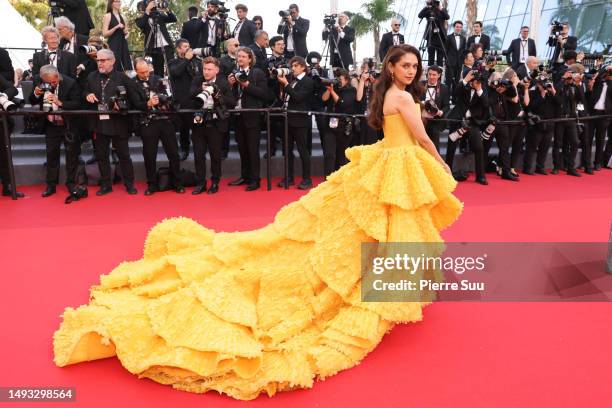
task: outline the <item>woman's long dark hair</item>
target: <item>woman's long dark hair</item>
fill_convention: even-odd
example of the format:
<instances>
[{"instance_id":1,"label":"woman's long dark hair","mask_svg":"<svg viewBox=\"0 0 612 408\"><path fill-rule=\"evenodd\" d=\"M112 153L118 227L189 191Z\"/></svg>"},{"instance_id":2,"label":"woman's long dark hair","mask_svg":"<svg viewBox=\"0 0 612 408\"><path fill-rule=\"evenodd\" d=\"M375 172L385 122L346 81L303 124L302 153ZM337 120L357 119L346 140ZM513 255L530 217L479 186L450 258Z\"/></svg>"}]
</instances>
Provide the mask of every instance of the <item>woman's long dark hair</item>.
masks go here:
<instances>
[{"instance_id":1,"label":"woman's long dark hair","mask_svg":"<svg viewBox=\"0 0 612 408\"><path fill-rule=\"evenodd\" d=\"M107 1L107 5L106 12L108 13L112 13L113 0L109 0ZM120 21L119 23L121 23Z\"/></svg>"},{"instance_id":2,"label":"woman's long dark hair","mask_svg":"<svg viewBox=\"0 0 612 408\"><path fill-rule=\"evenodd\" d=\"M422 67L422 60L419 51L413 46L406 44L392 46L388 51L382 64L381 75L375 86L371 101L370 100L368 123L373 129L381 129L383 122L383 110L384 100L387 90L393 85L393 79L388 68L389 63L394 65L406 54L414 54L418 62L416 74L411 84L406 87L406 91L410 93L414 98L415 102L419 102L423 91L420 82L423 70Z\"/></svg>"}]
</instances>

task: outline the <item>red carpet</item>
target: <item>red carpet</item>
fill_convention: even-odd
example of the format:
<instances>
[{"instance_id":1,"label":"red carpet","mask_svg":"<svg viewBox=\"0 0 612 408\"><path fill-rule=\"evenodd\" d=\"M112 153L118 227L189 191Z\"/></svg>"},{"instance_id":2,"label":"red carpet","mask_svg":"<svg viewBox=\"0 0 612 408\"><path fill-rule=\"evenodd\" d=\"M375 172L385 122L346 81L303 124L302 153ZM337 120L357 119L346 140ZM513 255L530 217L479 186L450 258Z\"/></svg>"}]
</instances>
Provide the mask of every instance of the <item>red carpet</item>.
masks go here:
<instances>
[{"instance_id":1,"label":"red carpet","mask_svg":"<svg viewBox=\"0 0 612 408\"><path fill-rule=\"evenodd\" d=\"M301 195L299 189L247 192L224 186L216 196L179 196L170 192L147 197L141 195L129 196L118 185L113 194L101 198L93 195L83 201L64 206L65 188L49 199L41 199L42 186L20 188L29 197L16 202L0 197L1 230L0 234L1 264L0 308L2 317L0 386L76 386L77 404L13 403L6 406L153 407L239 406L245 404L214 394L199 395L182 392L130 375L115 358L59 369L52 362L52 338L64 306L77 306L88 301L88 288L122 260L140 258L146 231L163 218L180 215L190 217L209 227L226 231L250 229L268 224L280 207ZM314 389L280 394L272 399L261 397L248 406L284 407L387 406L512 406L603 406L612 397L610 360L612 355L612 305L608 303L437 303L425 309L424 322L397 327L359 366L314 385ZM604 170L593 176L522 176L519 184L490 177L488 188L470 181L460 184L457 194L465 203L464 215L443 236L450 241L607 241L612 215L612 171Z\"/></svg>"}]
</instances>

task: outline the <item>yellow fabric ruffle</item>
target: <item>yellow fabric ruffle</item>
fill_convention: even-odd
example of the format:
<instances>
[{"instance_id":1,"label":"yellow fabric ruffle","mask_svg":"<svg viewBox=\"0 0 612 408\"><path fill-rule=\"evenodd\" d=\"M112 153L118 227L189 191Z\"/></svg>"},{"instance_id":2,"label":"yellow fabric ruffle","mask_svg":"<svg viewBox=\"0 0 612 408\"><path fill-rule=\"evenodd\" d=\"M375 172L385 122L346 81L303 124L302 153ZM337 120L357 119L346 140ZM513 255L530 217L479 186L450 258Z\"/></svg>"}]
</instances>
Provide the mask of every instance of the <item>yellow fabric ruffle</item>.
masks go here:
<instances>
[{"instance_id":1,"label":"yellow fabric ruffle","mask_svg":"<svg viewBox=\"0 0 612 408\"><path fill-rule=\"evenodd\" d=\"M200 393L214 390L239 399L253 399L263 392L271 396L280 391L312 387L314 379L323 379L359 363L395 324L421 321L424 302L361 302L360 289L361 242L442 242L439 232L455 221L462 211L462 203L451 194L457 184L430 155L414 143L389 148L384 140L373 145L347 149L348 164L300 199L283 207L270 225L254 231L227 233L212 231L189 219L175 218L159 223L148 233L142 260L120 264L91 289L89 304L76 309L66 308L60 328L54 335L55 364L62 366L116 355L126 369L141 378L148 378L181 390ZM385 125L385 138L392 137L394 132L407 132L399 116L390 116Z\"/></svg>"}]
</instances>

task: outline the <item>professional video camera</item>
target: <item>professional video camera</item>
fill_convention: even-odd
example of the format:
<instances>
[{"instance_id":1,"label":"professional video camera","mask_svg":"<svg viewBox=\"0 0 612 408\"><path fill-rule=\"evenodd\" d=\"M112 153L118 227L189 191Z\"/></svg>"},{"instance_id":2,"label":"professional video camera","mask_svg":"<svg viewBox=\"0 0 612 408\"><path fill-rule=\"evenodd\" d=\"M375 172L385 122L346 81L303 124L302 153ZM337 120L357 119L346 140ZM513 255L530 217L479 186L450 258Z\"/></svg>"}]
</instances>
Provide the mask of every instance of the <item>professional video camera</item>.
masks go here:
<instances>
[{"instance_id":1,"label":"professional video camera","mask_svg":"<svg viewBox=\"0 0 612 408\"><path fill-rule=\"evenodd\" d=\"M55 18L63 15L64 13L65 4L63 0L48 0L49 11L49 15Z\"/></svg>"},{"instance_id":2,"label":"professional video camera","mask_svg":"<svg viewBox=\"0 0 612 408\"><path fill-rule=\"evenodd\" d=\"M118 85L116 88L116 93L109 98L109 105L111 109L120 112L126 112L129 108L127 96L127 92L125 86Z\"/></svg>"},{"instance_id":3,"label":"professional video camera","mask_svg":"<svg viewBox=\"0 0 612 408\"><path fill-rule=\"evenodd\" d=\"M557 39L561 34L563 30L563 25L561 22L554 20L550 25L551 29L550 30L551 33L547 42L547 45L551 47L555 47L557 44Z\"/></svg>"},{"instance_id":4,"label":"professional video camera","mask_svg":"<svg viewBox=\"0 0 612 408\"><path fill-rule=\"evenodd\" d=\"M246 82L248 79L248 75L245 70L239 69L234 69L232 72L232 73L239 82Z\"/></svg>"},{"instance_id":5,"label":"professional video camera","mask_svg":"<svg viewBox=\"0 0 612 408\"><path fill-rule=\"evenodd\" d=\"M440 0L426 0L426 6L431 8L434 7L438 7L440 4Z\"/></svg>"},{"instance_id":6,"label":"professional video camera","mask_svg":"<svg viewBox=\"0 0 612 408\"><path fill-rule=\"evenodd\" d=\"M0 93L0 110L8 112L12 112L17 110L23 103L22 99L15 98L12 100L4 93Z\"/></svg>"},{"instance_id":7,"label":"professional video camera","mask_svg":"<svg viewBox=\"0 0 612 408\"><path fill-rule=\"evenodd\" d=\"M436 104L434 100L430 99L429 99L424 102L424 107L427 113L428 113L432 116L436 116L440 110L439 109Z\"/></svg>"},{"instance_id":8,"label":"professional video camera","mask_svg":"<svg viewBox=\"0 0 612 408\"><path fill-rule=\"evenodd\" d=\"M217 5L218 7L215 13L210 15L210 17L215 17L216 15L219 19L224 21L228 18L228 14L231 10L225 7L225 1L213 0L208 3L214 4L212 5Z\"/></svg>"},{"instance_id":9,"label":"professional video camera","mask_svg":"<svg viewBox=\"0 0 612 408\"><path fill-rule=\"evenodd\" d=\"M323 22L325 27L330 28L332 28L336 23L338 15L336 14L331 14L327 15L327 13L324 17Z\"/></svg>"}]
</instances>

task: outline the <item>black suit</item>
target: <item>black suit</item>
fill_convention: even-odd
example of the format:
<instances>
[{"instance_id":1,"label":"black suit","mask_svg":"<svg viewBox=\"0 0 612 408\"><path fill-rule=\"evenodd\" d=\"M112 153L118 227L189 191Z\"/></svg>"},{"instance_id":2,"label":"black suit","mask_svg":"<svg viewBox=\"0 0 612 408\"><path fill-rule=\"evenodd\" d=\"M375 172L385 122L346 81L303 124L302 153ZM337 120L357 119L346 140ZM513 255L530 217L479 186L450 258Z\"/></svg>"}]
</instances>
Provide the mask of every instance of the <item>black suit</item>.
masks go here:
<instances>
[{"instance_id":1,"label":"black suit","mask_svg":"<svg viewBox=\"0 0 612 408\"><path fill-rule=\"evenodd\" d=\"M191 61L184 58L175 58L169 61L168 65L170 81L171 81L172 92L181 109L192 109L192 99L190 96L190 90L192 79L199 74L199 66L201 66L201 60L194 56ZM193 114L187 113L179 113L180 125L180 145L183 152L189 152L190 139L189 134L193 119Z\"/></svg>"},{"instance_id":2,"label":"black suit","mask_svg":"<svg viewBox=\"0 0 612 408\"><path fill-rule=\"evenodd\" d=\"M563 56L563 52L570 50L576 50L577 46L577 37L573 36L568 36L566 42L562 48L557 41L555 47L553 54L552 59L553 64L563 64L563 62L559 63L557 61L560 55Z\"/></svg>"},{"instance_id":3,"label":"black suit","mask_svg":"<svg viewBox=\"0 0 612 408\"><path fill-rule=\"evenodd\" d=\"M268 58L266 53L266 49L259 47L255 42L248 47L254 52L255 58L255 64L254 66L262 70L264 73L267 72L268 66Z\"/></svg>"},{"instance_id":4,"label":"black suit","mask_svg":"<svg viewBox=\"0 0 612 408\"><path fill-rule=\"evenodd\" d=\"M240 46L245 46L247 47L255 43L255 33L257 30L255 23L247 18L245 18L240 29L240 31L237 38L239 42ZM241 22L238 22L233 32L232 37L236 37L236 29Z\"/></svg>"},{"instance_id":5,"label":"black suit","mask_svg":"<svg viewBox=\"0 0 612 408\"><path fill-rule=\"evenodd\" d=\"M351 44L355 39L355 29L347 25L343 28L344 36L341 38L335 28L332 31L332 39L329 40L329 48L333 67L343 67L346 69L354 63L351 48ZM323 33L323 41L327 41L329 38L329 31L325 30ZM338 42L338 53L336 53L336 49L334 39Z\"/></svg>"},{"instance_id":6,"label":"black suit","mask_svg":"<svg viewBox=\"0 0 612 408\"><path fill-rule=\"evenodd\" d=\"M4 141L4 127L0 122L0 177L5 191L11 183L10 176L9 165L7 159L7 150ZM10 81L5 79L1 74L0 77L0 92L4 93L11 99L18 95L18 90L14 87L12 78ZM4 116L8 119L9 141L9 150L10 148L10 134L14 127L14 121L12 116Z\"/></svg>"},{"instance_id":7,"label":"black suit","mask_svg":"<svg viewBox=\"0 0 612 408\"><path fill-rule=\"evenodd\" d=\"M289 155L288 158L289 181L293 179L293 146L295 141L302 163L302 178L305 180L310 180L310 154L307 141L308 130L311 124L311 117L306 114L288 114L288 121L289 125L288 146ZM307 112L312 104L311 99L314 92L314 80L305 74L300 80L295 79L289 83L284 87L285 97L285 102L288 110L302 111Z\"/></svg>"},{"instance_id":8,"label":"black suit","mask_svg":"<svg viewBox=\"0 0 612 408\"><path fill-rule=\"evenodd\" d=\"M177 21L176 16L171 12L166 14L164 13L159 14L157 21L159 25L159 30L167 44L162 49L161 44L156 44L156 38L152 35L151 26L149 23L150 16L148 14L144 14L140 17L136 19L136 24L143 33L145 50L146 54L151 56L153 60L154 73L159 76L164 76L164 55L166 63L172 59L174 54L174 44L168 32L166 25Z\"/></svg>"},{"instance_id":9,"label":"black suit","mask_svg":"<svg viewBox=\"0 0 612 408\"><path fill-rule=\"evenodd\" d=\"M76 175L78 164L78 158L80 151L80 140L71 125L75 118L74 116L64 116L62 119L53 121L49 120L50 116L43 119L44 126L46 147L46 184L53 187L59 183L60 163L60 150L62 142L64 142L66 158L66 184L69 190L73 187L76 181ZM69 77L62 77L58 85L57 94L58 98L62 104L61 110L76 110L80 108L81 104L81 98L80 89L76 81ZM42 107L44 93L37 97L33 91L30 96L30 102L32 106L39 105ZM67 131L71 131L72 138L67 138ZM39 85L41 81L36 80L34 86Z\"/></svg>"},{"instance_id":10,"label":"black suit","mask_svg":"<svg viewBox=\"0 0 612 408\"><path fill-rule=\"evenodd\" d=\"M0 76L4 77L7 81L14 82L14 70L11 59L6 49L0 47Z\"/></svg>"},{"instance_id":11,"label":"black suit","mask_svg":"<svg viewBox=\"0 0 612 408\"><path fill-rule=\"evenodd\" d=\"M58 50L55 55L57 62L56 66L60 74L73 78L76 78L77 59L75 55L69 52L61 50ZM33 65L32 72L35 80L38 78L40 69L43 66L49 64L54 55L49 53L47 50L37 52L33 54Z\"/></svg>"},{"instance_id":12,"label":"black suit","mask_svg":"<svg viewBox=\"0 0 612 408\"><path fill-rule=\"evenodd\" d=\"M241 177L250 184L259 183L260 177L260 158L259 154L260 138L260 113L256 112L240 113L237 119L236 137L241 161ZM243 88L237 83L233 87L234 96L241 101L241 108L264 108L266 99L268 95L267 90L267 82L264 72L254 67L249 70L248 77L249 87Z\"/></svg>"},{"instance_id":13,"label":"black suit","mask_svg":"<svg viewBox=\"0 0 612 408\"><path fill-rule=\"evenodd\" d=\"M524 64L520 64L515 71L516 71L517 76L522 80L526 77L530 75L531 73L528 69L525 62Z\"/></svg>"},{"instance_id":14,"label":"black suit","mask_svg":"<svg viewBox=\"0 0 612 408\"><path fill-rule=\"evenodd\" d=\"M219 58L221 45L227 38L226 37L225 28L227 23L221 25L221 21L217 18L212 18L208 17L200 20L201 22L199 38L197 45L198 48L202 48L211 47L212 55ZM214 21L214 45L209 45L209 22L210 20Z\"/></svg>"},{"instance_id":15,"label":"black suit","mask_svg":"<svg viewBox=\"0 0 612 408\"><path fill-rule=\"evenodd\" d=\"M208 149L211 161L211 179L213 183L218 183L221 177L221 169L222 153L224 138L229 128L228 119L217 118L212 121L206 121L200 124L194 124L193 128L192 137L194 149L194 154L197 185L204 186L206 183L206 152ZM215 79L214 83L220 88L220 97L214 102L221 105L224 110L234 108L236 101L228 82L222 75L218 75ZM195 98L202 90L202 85L205 81L202 75L193 78L190 89L190 97Z\"/></svg>"},{"instance_id":16,"label":"black suit","mask_svg":"<svg viewBox=\"0 0 612 408\"><path fill-rule=\"evenodd\" d=\"M588 146L592 145L593 135L595 138L596 147L594 164L598 167L606 165L604 152L605 150L605 142L606 132L611 122L611 118L598 118L592 122L591 130L595 130L589 136L589 141ZM599 101L602 95L604 85L604 81L598 79L595 83L592 91L588 93L589 99L589 104L592 108L592 114L595 116L612 115L612 81L607 81L607 90L604 99L604 110L594 108L596 104ZM612 140L612 135L610 131L608 131L608 141Z\"/></svg>"},{"instance_id":17,"label":"black suit","mask_svg":"<svg viewBox=\"0 0 612 408\"><path fill-rule=\"evenodd\" d=\"M553 145L553 167L558 170L563 168L569 171L575 170L575 160L579 144L576 122L572 121L568 122L557 122L555 125L555 133ZM586 106L586 99L582 87L571 84L566 86L561 82L554 85L560 102L557 106L557 117L567 118L576 116L576 109L578 104L581 103Z\"/></svg>"},{"instance_id":18,"label":"black suit","mask_svg":"<svg viewBox=\"0 0 612 408\"><path fill-rule=\"evenodd\" d=\"M129 116L115 115L107 119L101 118L97 115L91 115L90 120L90 127L95 133L95 148L100 174L100 185L110 187L111 183L109 153L111 139L119 158L123 178L126 185L132 184L134 179L133 165L129 152L128 140L131 134ZM97 71L91 73L87 79L83 93L83 100L88 94L93 93L101 103L108 104L109 98L116 94L117 86L121 85L126 88L129 104L133 109L146 110L146 100L143 100L134 82L122 72L113 71L107 76L101 74ZM98 105L85 102L90 110L98 110ZM101 85L105 83L105 88Z\"/></svg>"},{"instance_id":19,"label":"black suit","mask_svg":"<svg viewBox=\"0 0 612 408\"><path fill-rule=\"evenodd\" d=\"M443 112L443 117L447 114L450 108L450 91L446 85L439 83L434 87L429 87L425 80L422 84L425 91L422 96L422 101L428 99L432 99L435 103L439 110ZM425 128L428 135L436 147L439 152L440 145L439 141L440 133L447 127L445 122L427 121Z\"/></svg>"},{"instance_id":20,"label":"black suit","mask_svg":"<svg viewBox=\"0 0 612 408\"><path fill-rule=\"evenodd\" d=\"M436 7L424 7L418 14L419 19L434 17L433 24L426 20L426 26L424 32L423 39L427 42L428 58L428 66L434 65L434 59L438 66L442 67L444 54L443 51L446 42L445 29L445 21L451 18L450 17L446 9L441 10Z\"/></svg>"},{"instance_id":21,"label":"black suit","mask_svg":"<svg viewBox=\"0 0 612 408\"><path fill-rule=\"evenodd\" d=\"M404 44L404 37L401 33L394 34L393 32L388 32L383 35L380 43L379 50L379 56L381 61L383 61L386 55L388 50L394 43L394 38L393 40L394 35L398 36L399 44Z\"/></svg>"},{"instance_id":22,"label":"black suit","mask_svg":"<svg viewBox=\"0 0 612 408\"><path fill-rule=\"evenodd\" d=\"M64 8L64 14L75 26L75 32L84 35L88 36L91 29L95 28L85 0L64 0L65 7Z\"/></svg>"},{"instance_id":23,"label":"black suit","mask_svg":"<svg viewBox=\"0 0 612 408\"><path fill-rule=\"evenodd\" d=\"M508 49L508 53L506 57L509 65L515 70L522 62L520 61L521 49L521 38L513 39ZM528 37L527 42L527 56L536 56L536 45L534 40Z\"/></svg>"},{"instance_id":24,"label":"black suit","mask_svg":"<svg viewBox=\"0 0 612 408\"><path fill-rule=\"evenodd\" d=\"M299 17L295 22L292 28L293 47L294 46L292 51L288 50L287 48L289 32L290 32L288 24L278 24L277 33L283 35L286 46L285 47L285 57L288 59L296 55L300 56L305 58L308 54L307 41L306 39L310 24L309 20Z\"/></svg>"},{"instance_id":25,"label":"black suit","mask_svg":"<svg viewBox=\"0 0 612 408\"><path fill-rule=\"evenodd\" d=\"M490 48L490 38L488 35L481 33L479 41L479 44L482 44L484 50L489 50ZM476 35L473 35L469 37L468 36L466 48L468 49L472 46L471 45L476 43L475 41Z\"/></svg>"},{"instance_id":26,"label":"black suit","mask_svg":"<svg viewBox=\"0 0 612 408\"><path fill-rule=\"evenodd\" d=\"M457 47L457 43L455 39L455 34L452 33L448 35L445 46L447 55L446 68L446 85L449 86L450 91L454 96L454 86L459 80L464 57L464 53L467 48L467 39L462 35L460 35L459 47Z\"/></svg>"},{"instance_id":27,"label":"black suit","mask_svg":"<svg viewBox=\"0 0 612 408\"><path fill-rule=\"evenodd\" d=\"M197 17L193 17L185 22L183 24L180 37L189 41L190 47L193 49L200 47L200 38L205 25L201 18Z\"/></svg>"},{"instance_id":28,"label":"black suit","mask_svg":"<svg viewBox=\"0 0 612 408\"><path fill-rule=\"evenodd\" d=\"M229 56L229 55L226 54L221 57L219 61L220 65L220 74L227 78L228 75L232 73L233 70L237 67L236 63L236 59Z\"/></svg>"}]
</instances>

